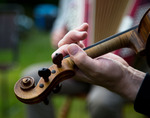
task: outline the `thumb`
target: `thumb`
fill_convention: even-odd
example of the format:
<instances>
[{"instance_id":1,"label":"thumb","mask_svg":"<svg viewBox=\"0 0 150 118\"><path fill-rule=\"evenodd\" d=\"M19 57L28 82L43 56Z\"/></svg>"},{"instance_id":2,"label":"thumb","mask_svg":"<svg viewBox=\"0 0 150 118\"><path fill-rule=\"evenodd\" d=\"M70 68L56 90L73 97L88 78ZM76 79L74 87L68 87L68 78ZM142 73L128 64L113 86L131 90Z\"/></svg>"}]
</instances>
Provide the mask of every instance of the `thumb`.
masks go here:
<instances>
[{"instance_id":1,"label":"thumb","mask_svg":"<svg viewBox=\"0 0 150 118\"><path fill-rule=\"evenodd\" d=\"M96 65L92 58L87 55L83 50L83 49L78 46L79 45L74 44L70 44L68 47L68 52L70 56L70 57L78 67L80 70L86 73L88 73L93 70L94 66Z\"/></svg>"}]
</instances>

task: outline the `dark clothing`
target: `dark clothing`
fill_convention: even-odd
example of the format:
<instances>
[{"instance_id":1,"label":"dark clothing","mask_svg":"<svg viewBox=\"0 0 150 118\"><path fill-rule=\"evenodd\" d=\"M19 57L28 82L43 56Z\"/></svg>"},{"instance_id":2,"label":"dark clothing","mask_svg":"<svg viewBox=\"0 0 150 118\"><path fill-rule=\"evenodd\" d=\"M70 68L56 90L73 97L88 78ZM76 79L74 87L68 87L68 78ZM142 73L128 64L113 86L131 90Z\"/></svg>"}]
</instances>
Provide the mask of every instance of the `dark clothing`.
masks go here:
<instances>
[{"instance_id":1,"label":"dark clothing","mask_svg":"<svg viewBox=\"0 0 150 118\"><path fill-rule=\"evenodd\" d=\"M134 103L134 107L135 111L136 111L145 115L149 116L150 118L150 74L147 73L144 79L137 95Z\"/></svg>"}]
</instances>

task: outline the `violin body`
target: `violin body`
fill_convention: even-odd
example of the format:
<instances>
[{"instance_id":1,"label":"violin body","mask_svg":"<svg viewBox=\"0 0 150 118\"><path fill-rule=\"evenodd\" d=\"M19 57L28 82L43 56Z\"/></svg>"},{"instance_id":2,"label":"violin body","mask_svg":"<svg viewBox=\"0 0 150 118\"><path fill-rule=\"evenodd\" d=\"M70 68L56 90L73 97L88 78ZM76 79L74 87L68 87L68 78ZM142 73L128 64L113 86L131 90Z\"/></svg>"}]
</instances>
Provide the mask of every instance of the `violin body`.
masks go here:
<instances>
[{"instance_id":1,"label":"violin body","mask_svg":"<svg viewBox=\"0 0 150 118\"><path fill-rule=\"evenodd\" d=\"M74 76L75 74L74 68L75 66L74 62L73 62L69 56L63 58L61 54L58 54L53 60L54 64L47 69L40 70L39 72L39 76L42 76L36 86L34 83L34 78L30 77L26 77L22 78L16 82L14 89L15 94L18 99L19 100L24 103L31 104L40 103L38 102L44 101L53 89L53 88L57 87L59 83ZM88 47L84 49L88 56L94 58L102 55L115 50L126 47L133 49L136 53L141 53L146 55L147 57L148 63L150 66L150 51L149 47L150 39L150 10L148 10L143 17L139 25L121 33L114 35Z\"/></svg>"}]
</instances>

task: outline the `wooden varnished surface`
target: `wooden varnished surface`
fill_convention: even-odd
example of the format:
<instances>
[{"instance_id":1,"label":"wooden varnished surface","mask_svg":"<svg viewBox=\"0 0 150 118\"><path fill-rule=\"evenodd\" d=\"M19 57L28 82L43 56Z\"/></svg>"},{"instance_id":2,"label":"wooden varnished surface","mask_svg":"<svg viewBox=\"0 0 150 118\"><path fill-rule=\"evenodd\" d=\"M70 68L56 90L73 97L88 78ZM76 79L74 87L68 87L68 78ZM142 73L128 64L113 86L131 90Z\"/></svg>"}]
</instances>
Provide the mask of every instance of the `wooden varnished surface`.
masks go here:
<instances>
[{"instance_id":1,"label":"wooden varnished surface","mask_svg":"<svg viewBox=\"0 0 150 118\"><path fill-rule=\"evenodd\" d=\"M29 90L25 91L20 88L20 85L22 80L20 79L17 83L14 88L16 96L20 101L28 104L32 104L37 103L45 99L50 92L51 92L52 88L56 87L58 83L60 83L62 81L71 77L75 74L72 66L73 66L72 60L71 62L69 58L68 58L64 60L63 59L62 66L63 67L59 68L58 69L57 65L53 65L48 69L52 70L50 71L55 70L55 73L52 73L50 77L49 76L49 81L47 82L43 81L45 80L41 78L38 83L35 87ZM43 84L44 85L41 89L40 84ZM55 82L54 80L55 78Z\"/></svg>"}]
</instances>

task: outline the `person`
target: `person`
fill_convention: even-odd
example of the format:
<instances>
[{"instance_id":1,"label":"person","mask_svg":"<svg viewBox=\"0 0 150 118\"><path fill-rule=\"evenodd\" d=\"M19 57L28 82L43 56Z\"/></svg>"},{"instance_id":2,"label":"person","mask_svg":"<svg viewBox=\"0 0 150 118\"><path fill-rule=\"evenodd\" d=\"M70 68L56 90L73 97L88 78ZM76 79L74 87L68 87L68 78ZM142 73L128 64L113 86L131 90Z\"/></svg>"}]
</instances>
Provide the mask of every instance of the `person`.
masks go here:
<instances>
[{"instance_id":1,"label":"person","mask_svg":"<svg viewBox=\"0 0 150 118\"><path fill-rule=\"evenodd\" d=\"M73 76L74 79L90 83L91 84L102 86L122 96L123 96L134 103L135 111L139 112L148 116L150 116L149 108L150 104L150 96L148 92L150 88L149 83L150 85L150 74L140 71L128 65L128 63L122 58L114 54L110 53L103 55L93 59L86 54L83 50L84 44L83 46L82 40L87 36L87 32L88 24L84 23L79 27L71 31L65 35L63 39L59 41L58 46L59 47L52 55L52 59L56 53L62 53L64 57L65 56L69 53L71 59L72 59L77 66L76 73L74 77Z\"/></svg>"}]
</instances>

